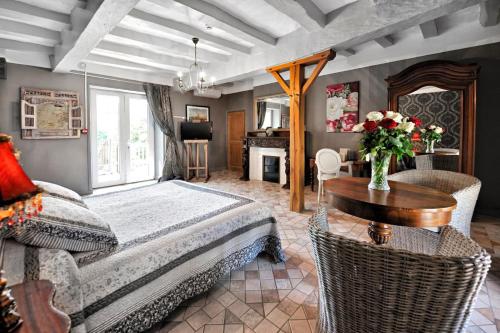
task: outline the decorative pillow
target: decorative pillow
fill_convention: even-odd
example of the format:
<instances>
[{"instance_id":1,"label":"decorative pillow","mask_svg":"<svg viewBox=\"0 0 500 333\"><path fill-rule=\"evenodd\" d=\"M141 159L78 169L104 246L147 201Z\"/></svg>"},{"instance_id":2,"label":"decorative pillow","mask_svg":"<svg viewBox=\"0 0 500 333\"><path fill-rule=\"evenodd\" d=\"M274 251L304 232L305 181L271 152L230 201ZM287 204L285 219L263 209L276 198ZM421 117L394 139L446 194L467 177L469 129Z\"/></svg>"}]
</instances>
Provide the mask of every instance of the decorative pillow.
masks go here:
<instances>
[{"instance_id":1,"label":"decorative pillow","mask_svg":"<svg viewBox=\"0 0 500 333\"><path fill-rule=\"evenodd\" d=\"M49 196L61 199L66 200L79 205L83 207L88 208L79 194L67 188L53 183L35 180L32 182L43 190L42 196Z\"/></svg>"},{"instance_id":2,"label":"decorative pillow","mask_svg":"<svg viewBox=\"0 0 500 333\"><path fill-rule=\"evenodd\" d=\"M62 249L70 251L79 251L112 250L118 243L116 236L111 230L108 224L102 220L100 216L89 210L65 200L51 197L44 197L42 203L44 208L38 216L29 218L24 222L16 225L10 229L0 230L0 238L14 237L19 243L44 248Z\"/></svg>"}]
</instances>

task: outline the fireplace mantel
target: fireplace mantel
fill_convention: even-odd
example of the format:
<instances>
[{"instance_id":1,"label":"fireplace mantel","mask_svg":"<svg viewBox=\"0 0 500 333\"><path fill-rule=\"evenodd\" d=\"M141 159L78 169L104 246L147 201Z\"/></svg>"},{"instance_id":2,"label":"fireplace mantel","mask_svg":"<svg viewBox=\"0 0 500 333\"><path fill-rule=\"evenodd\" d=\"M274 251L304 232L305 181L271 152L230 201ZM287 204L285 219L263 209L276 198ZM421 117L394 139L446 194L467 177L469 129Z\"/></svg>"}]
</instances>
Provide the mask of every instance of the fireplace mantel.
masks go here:
<instances>
[{"instance_id":1,"label":"fireplace mantel","mask_svg":"<svg viewBox=\"0 0 500 333\"><path fill-rule=\"evenodd\" d=\"M290 167L289 154L289 144L290 142L289 137L282 136L264 137L252 136L248 136L243 139L243 154L242 158L243 162L243 175L240 180L249 181L249 159L250 147L277 148L283 148L285 151L285 165L286 183L282 188L289 188L290 179L289 178Z\"/></svg>"}]
</instances>

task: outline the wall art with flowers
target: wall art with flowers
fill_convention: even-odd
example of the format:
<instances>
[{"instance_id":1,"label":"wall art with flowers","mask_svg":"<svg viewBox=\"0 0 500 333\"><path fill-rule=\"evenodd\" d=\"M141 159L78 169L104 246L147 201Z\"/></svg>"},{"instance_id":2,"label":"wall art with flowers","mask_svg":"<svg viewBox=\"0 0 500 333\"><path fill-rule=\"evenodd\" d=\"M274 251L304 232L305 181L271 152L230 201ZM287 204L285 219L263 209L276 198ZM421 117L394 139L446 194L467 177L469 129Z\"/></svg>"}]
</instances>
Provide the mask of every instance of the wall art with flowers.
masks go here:
<instances>
[{"instance_id":1,"label":"wall art with flowers","mask_svg":"<svg viewBox=\"0 0 500 333\"><path fill-rule=\"evenodd\" d=\"M327 132L353 132L353 127L358 123L359 115L359 81L351 82L329 85L326 87L327 99L326 122L326 128Z\"/></svg>"}]
</instances>

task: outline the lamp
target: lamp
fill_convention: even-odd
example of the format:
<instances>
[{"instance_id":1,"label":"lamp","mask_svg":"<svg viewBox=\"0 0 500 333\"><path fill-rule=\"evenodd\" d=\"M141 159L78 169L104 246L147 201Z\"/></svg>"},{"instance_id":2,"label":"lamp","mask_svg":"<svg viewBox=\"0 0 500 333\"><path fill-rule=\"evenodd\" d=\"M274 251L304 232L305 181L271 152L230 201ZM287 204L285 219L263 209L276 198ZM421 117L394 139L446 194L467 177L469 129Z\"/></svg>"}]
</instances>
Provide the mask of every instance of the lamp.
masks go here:
<instances>
[{"instance_id":1,"label":"lamp","mask_svg":"<svg viewBox=\"0 0 500 333\"><path fill-rule=\"evenodd\" d=\"M213 87L215 82L215 78L211 77L210 81L211 82L207 81L206 74L203 68L202 64L198 63L197 56L197 45L199 41L199 38L193 36L192 41L194 45L194 63L190 65L189 70L187 74L187 79L184 79L185 74L181 71L177 73L177 81L176 85L178 90L183 93L190 90L195 89L200 93L206 92L209 88Z\"/></svg>"},{"instance_id":2,"label":"lamp","mask_svg":"<svg viewBox=\"0 0 500 333\"><path fill-rule=\"evenodd\" d=\"M30 179L23 170L18 161L19 153L14 149L10 136L0 133L0 229L4 230L12 228L37 214L42 210L41 197L41 191ZM5 241L0 238L0 332L13 332L22 322L21 317L17 311L15 301L11 294L10 290L7 286L7 280L3 277L4 273L3 269Z\"/></svg>"}]
</instances>

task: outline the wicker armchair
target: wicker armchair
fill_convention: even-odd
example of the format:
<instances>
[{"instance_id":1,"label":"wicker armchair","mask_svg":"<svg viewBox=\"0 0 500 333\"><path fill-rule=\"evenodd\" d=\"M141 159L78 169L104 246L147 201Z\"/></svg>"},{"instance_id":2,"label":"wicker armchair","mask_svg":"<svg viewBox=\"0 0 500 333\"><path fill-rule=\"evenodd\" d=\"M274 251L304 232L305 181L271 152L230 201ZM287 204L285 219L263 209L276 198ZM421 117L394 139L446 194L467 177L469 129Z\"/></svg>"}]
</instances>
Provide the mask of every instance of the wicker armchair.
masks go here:
<instances>
[{"instance_id":1,"label":"wicker armchair","mask_svg":"<svg viewBox=\"0 0 500 333\"><path fill-rule=\"evenodd\" d=\"M444 227L442 232L438 234L422 229L399 227L394 239L404 233L414 244L420 241L422 247L433 254L424 254L397 248L397 244L381 246L346 238L329 232L326 211L323 207L311 219L309 225L309 234L312 241L314 257L318 273L319 287L319 318L316 331L323 333L362 333L375 332L379 333L438 332L463 332L475 301L491 263L491 259L487 252L469 238L449 226ZM410 248L409 243L402 242L403 247Z\"/></svg>"},{"instance_id":2,"label":"wicker armchair","mask_svg":"<svg viewBox=\"0 0 500 333\"><path fill-rule=\"evenodd\" d=\"M468 236L470 235L470 226L475 206L481 186L480 180L472 176L464 174L441 170L409 170L400 172L388 176L389 180L397 181L425 186L439 190L452 195L457 200L457 206L452 215L450 225L454 227Z\"/></svg>"},{"instance_id":3,"label":"wicker armchair","mask_svg":"<svg viewBox=\"0 0 500 333\"><path fill-rule=\"evenodd\" d=\"M429 154L424 155L420 155L415 157L416 170L437 170L458 171L459 159L459 155L445 155Z\"/></svg>"}]
</instances>

